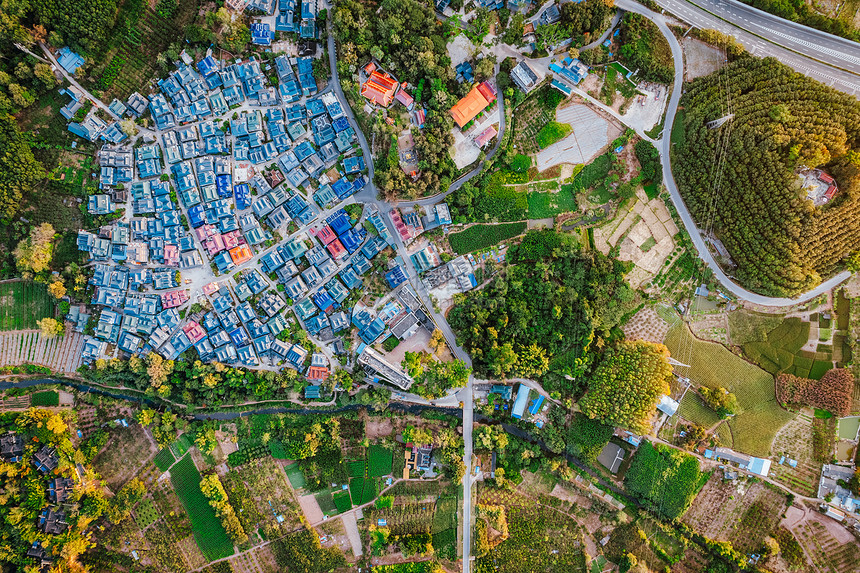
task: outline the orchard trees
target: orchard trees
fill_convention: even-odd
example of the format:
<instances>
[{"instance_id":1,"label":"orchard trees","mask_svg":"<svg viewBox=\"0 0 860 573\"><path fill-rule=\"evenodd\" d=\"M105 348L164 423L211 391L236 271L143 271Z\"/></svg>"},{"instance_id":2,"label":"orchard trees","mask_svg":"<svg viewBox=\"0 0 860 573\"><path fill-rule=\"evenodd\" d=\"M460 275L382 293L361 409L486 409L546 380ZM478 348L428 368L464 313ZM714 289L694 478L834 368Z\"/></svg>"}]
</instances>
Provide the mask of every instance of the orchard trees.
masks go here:
<instances>
[{"instance_id":1,"label":"orchard trees","mask_svg":"<svg viewBox=\"0 0 860 573\"><path fill-rule=\"evenodd\" d=\"M649 420L654 414L658 396L669 393L669 381L672 375L672 368L668 361L669 352L665 345L641 341L621 341L614 347L607 350L591 377L586 395L580 402L581 409L589 418L601 420L605 423L625 427L637 433L647 433Z\"/></svg>"}]
</instances>

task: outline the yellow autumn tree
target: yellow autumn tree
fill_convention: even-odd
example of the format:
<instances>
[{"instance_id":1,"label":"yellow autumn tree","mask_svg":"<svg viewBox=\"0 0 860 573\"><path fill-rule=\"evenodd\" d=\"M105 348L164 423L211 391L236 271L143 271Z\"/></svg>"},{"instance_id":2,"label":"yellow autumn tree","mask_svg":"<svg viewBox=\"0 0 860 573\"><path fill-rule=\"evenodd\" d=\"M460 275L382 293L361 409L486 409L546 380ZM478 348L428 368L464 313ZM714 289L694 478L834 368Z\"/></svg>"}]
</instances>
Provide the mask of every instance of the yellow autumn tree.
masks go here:
<instances>
[{"instance_id":1,"label":"yellow autumn tree","mask_svg":"<svg viewBox=\"0 0 860 573\"><path fill-rule=\"evenodd\" d=\"M61 322L49 317L47 317L36 321L41 331L41 335L45 338L53 338L64 333L64 324Z\"/></svg>"},{"instance_id":2,"label":"yellow autumn tree","mask_svg":"<svg viewBox=\"0 0 860 573\"><path fill-rule=\"evenodd\" d=\"M48 223L44 223L31 229L29 236L20 241L13 253L18 269L24 272L40 273L47 270L51 259L53 239L55 235L55 231L52 225Z\"/></svg>"},{"instance_id":3,"label":"yellow autumn tree","mask_svg":"<svg viewBox=\"0 0 860 573\"><path fill-rule=\"evenodd\" d=\"M66 288L63 282L59 279L55 279L50 283L48 287L48 291L55 299L59 299L63 298L66 294Z\"/></svg>"}]
</instances>

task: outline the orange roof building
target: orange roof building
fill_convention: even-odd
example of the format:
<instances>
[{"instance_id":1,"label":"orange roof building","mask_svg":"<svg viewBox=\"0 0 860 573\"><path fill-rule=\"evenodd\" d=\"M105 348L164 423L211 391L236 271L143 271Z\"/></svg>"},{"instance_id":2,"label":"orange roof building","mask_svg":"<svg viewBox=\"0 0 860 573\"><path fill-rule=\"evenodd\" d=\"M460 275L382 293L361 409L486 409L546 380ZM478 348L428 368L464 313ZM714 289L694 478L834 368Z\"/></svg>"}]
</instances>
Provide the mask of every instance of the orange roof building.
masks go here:
<instances>
[{"instance_id":1,"label":"orange roof building","mask_svg":"<svg viewBox=\"0 0 860 573\"><path fill-rule=\"evenodd\" d=\"M450 114L461 129L471 121L491 103L496 100L496 93L493 87L486 82L482 82L472 88L469 93L450 109Z\"/></svg>"},{"instance_id":2,"label":"orange roof building","mask_svg":"<svg viewBox=\"0 0 860 573\"><path fill-rule=\"evenodd\" d=\"M329 376L329 371L327 367L309 366L307 373L307 379L313 381L325 381Z\"/></svg>"},{"instance_id":3,"label":"orange roof building","mask_svg":"<svg viewBox=\"0 0 860 573\"><path fill-rule=\"evenodd\" d=\"M252 253L250 249L247 244L241 244L229 250L229 253L234 264L238 266L246 262L252 258Z\"/></svg>"},{"instance_id":4,"label":"orange roof building","mask_svg":"<svg viewBox=\"0 0 860 573\"><path fill-rule=\"evenodd\" d=\"M360 94L372 103L384 107L389 107L400 84L395 79L382 72L374 71L366 82L362 86Z\"/></svg>"}]
</instances>

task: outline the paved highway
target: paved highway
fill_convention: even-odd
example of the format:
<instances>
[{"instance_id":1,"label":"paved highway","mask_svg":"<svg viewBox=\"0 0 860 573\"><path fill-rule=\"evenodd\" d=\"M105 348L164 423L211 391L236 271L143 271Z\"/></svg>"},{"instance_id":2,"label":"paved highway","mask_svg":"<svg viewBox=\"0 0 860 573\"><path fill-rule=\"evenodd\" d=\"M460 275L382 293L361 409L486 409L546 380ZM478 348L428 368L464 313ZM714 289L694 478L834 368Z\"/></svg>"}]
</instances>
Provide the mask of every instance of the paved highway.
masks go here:
<instances>
[{"instance_id":1,"label":"paved highway","mask_svg":"<svg viewBox=\"0 0 860 573\"><path fill-rule=\"evenodd\" d=\"M734 0L655 0L660 7L698 28L715 29L733 36L753 54L760 57L772 56L801 73L816 80L856 96L860 95L860 47L857 43L797 24L758 10ZM639 11L628 7L633 2L616 2L618 6L631 11Z\"/></svg>"}]
</instances>

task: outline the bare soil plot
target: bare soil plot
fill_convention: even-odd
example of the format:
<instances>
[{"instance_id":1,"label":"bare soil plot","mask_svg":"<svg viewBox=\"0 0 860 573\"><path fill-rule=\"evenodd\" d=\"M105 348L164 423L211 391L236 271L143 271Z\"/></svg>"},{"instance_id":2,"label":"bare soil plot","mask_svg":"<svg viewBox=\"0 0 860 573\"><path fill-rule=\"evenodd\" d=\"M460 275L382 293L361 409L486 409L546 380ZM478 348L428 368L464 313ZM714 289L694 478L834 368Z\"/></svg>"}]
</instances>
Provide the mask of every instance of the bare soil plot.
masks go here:
<instances>
[{"instance_id":1,"label":"bare soil plot","mask_svg":"<svg viewBox=\"0 0 860 573\"><path fill-rule=\"evenodd\" d=\"M821 573L843 573L860 569L860 549L855 538L838 522L810 511L808 518L793 530L798 541L804 548L806 553L813 561L817 570Z\"/></svg>"},{"instance_id":2,"label":"bare soil plot","mask_svg":"<svg viewBox=\"0 0 860 573\"><path fill-rule=\"evenodd\" d=\"M136 425L128 427L116 427L109 430L110 436L109 441L93 461L94 470L101 475L106 477L107 485L115 492L138 472L144 464L151 460L157 452L155 444L149 440L143 429Z\"/></svg>"},{"instance_id":3,"label":"bare soil plot","mask_svg":"<svg viewBox=\"0 0 860 573\"><path fill-rule=\"evenodd\" d=\"M539 171L543 171L553 166L564 163L583 164L589 162L595 157L615 138L621 134L621 129L615 124L609 121L588 106L580 104L573 104L556 110L556 121L570 125L572 129L571 133L563 139L538 152L536 156L536 165Z\"/></svg>"},{"instance_id":4,"label":"bare soil plot","mask_svg":"<svg viewBox=\"0 0 860 573\"><path fill-rule=\"evenodd\" d=\"M322 521L324 517L323 513L314 495L305 495L298 498L299 504L308 522L312 524L318 523Z\"/></svg>"},{"instance_id":5,"label":"bare soil plot","mask_svg":"<svg viewBox=\"0 0 860 573\"><path fill-rule=\"evenodd\" d=\"M628 212L620 212L607 224L594 230L595 247L605 254L609 254L613 247L618 248L620 260L633 262L635 267L627 276L628 282L635 288L652 279L658 274L676 247L673 237L678 233L678 229L664 203L659 197L649 200L640 188L636 200L628 204Z\"/></svg>"},{"instance_id":6,"label":"bare soil plot","mask_svg":"<svg viewBox=\"0 0 860 573\"><path fill-rule=\"evenodd\" d=\"M354 511L348 513L341 516L341 517L346 534L349 539L353 554L356 558L363 555L361 541L356 519Z\"/></svg>"},{"instance_id":7,"label":"bare soil plot","mask_svg":"<svg viewBox=\"0 0 860 573\"><path fill-rule=\"evenodd\" d=\"M726 63L724 50L710 45L695 38L687 37L682 40L682 47L684 52L685 70L685 81L690 81L695 78L705 76L723 67Z\"/></svg>"},{"instance_id":8,"label":"bare soil plot","mask_svg":"<svg viewBox=\"0 0 860 573\"><path fill-rule=\"evenodd\" d=\"M787 503L785 495L761 482L753 482L747 478L724 482L722 472L716 471L681 520L706 537L719 541L730 541L738 551L745 553L758 549L765 537L778 525Z\"/></svg>"}]
</instances>

